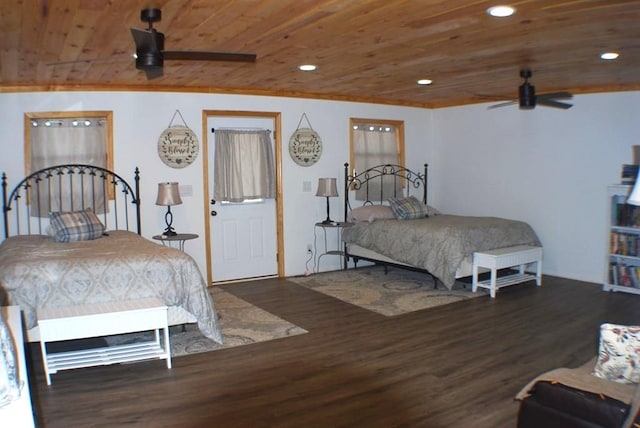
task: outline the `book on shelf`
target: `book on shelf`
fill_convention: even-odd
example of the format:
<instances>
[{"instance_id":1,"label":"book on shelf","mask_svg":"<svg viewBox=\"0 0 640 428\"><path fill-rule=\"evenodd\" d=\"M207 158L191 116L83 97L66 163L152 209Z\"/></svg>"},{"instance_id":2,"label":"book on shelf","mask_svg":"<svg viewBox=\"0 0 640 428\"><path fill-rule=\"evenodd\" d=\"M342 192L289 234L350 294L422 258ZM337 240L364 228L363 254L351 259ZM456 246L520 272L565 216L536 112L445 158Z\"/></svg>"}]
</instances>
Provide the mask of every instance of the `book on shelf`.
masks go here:
<instances>
[{"instance_id":1,"label":"book on shelf","mask_svg":"<svg viewBox=\"0 0 640 428\"><path fill-rule=\"evenodd\" d=\"M633 164L623 164L621 174L621 184L628 185L632 185L635 183L637 175L638 175L639 165Z\"/></svg>"},{"instance_id":2,"label":"book on shelf","mask_svg":"<svg viewBox=\"0 0 640 428\"><path fill-rule=\"evenodd\" d=\"M612 217L615 226L630 227L636 227L640 228L640 206L636 206L624 203L614 203L612 209Z\"/></svg>"},{"instance_id":3,"label":"book on shelf","mask_svg":"<svg viewBox=\"0 0 640 428\"><path fill-rule=\"evenodd\" d=\"M619 255L635 257L640 256L640 235L632 233L625 233L613 231L611 232L610 249L610 253Z\"/></svg>"},{"instance_id":4,"label":"book on shelf","mask_svg":"<svg viewBox=\"0 0 640 428\"><path fill-rule=\"evenodd\" d=\"M611 284L616 285L634 288L640 288L640 266L631 265L620 263L612 262L609 267L610 271L609 279Z\"/></svg>"}]
</instances>

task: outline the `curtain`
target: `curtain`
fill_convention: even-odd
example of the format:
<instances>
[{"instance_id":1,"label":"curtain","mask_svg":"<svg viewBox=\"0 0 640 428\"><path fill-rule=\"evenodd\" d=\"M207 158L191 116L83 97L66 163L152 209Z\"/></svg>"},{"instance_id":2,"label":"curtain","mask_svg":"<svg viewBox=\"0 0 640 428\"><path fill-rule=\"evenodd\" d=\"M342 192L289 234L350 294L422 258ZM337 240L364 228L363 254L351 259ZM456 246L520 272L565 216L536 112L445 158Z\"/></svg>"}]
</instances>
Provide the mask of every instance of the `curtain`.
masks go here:
<instances>
[{"instance_id":1,"label":"curtain","mask_svg":"<svg viewBox=\"0 0 640 428\"><path fill-rule=\"evenodd\" d=\"M275 199L275 185L274 154L269 130L245 130L215 129L214 197L218 201L239 202L250 199L268 198Z\"/></svg>"},{"instance_id":2,"label":"curtain","mask_svg":"<svg viewBox=\"0 0 640 428\"><path fill-rule=\"evenodd\" d=\"M30 173L55 165L74 163L88 164L107 168L106 142L107 138L104 119L88 118L75 118L35 119L31 121L30 138ZM46 217L51 211L68 211L76 207L80 207L83 195L86 200L95 200L95 207L91 207L97 213L106 212L103 191L103 180L89 180L85 178L81 184L81 177L75 176L71 181L67 178L54 180L48 185L43 184L39 190L39 199L34 191L30 198L33 208L31 212L33 216ZM81 188L84 183L84 196ZM69 194L73 186L73 195Z\"/></svg>"},{"instance_id":3,"label":"curtain","mask_svg":"<svg viewBox=\"0 0 640 428\"><path fill-rule=\"evenodd\" d=\"M358 174L370 168L378 165L398 163L398 152L396 127L387 125L359 124L353 131L354 155L355 163L354 168ZM401 183L392 176L381 179L372 180L356 190L356 200L384 201L390 197L402 194Z\"/></svg>"}]
</instances>

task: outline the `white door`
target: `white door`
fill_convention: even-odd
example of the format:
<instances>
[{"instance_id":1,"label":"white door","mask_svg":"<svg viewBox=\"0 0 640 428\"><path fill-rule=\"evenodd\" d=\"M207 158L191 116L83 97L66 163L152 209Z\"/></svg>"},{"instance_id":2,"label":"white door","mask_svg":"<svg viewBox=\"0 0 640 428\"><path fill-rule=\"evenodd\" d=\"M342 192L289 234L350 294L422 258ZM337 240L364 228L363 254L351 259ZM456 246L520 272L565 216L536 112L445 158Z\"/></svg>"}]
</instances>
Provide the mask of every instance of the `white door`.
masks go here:
<instances>
[{"instance_id":1,"label":"white door","mask_svg":"<svg viewBox=\"0 0 640 428\"><path fill-rule=\"evenodd\" d=\"M242 117L219 117L209 116L207 121L208 139L208 152L210 204L209 208L212 278L216 282L277 275L278 271L277 256L276 200L270 199L239 203L227 203L213 200L213 182L215 163L215 133L211 129L222 128L258 128L271 130L271 136L273 140L274 121L270 118Z\"/></svg>"}]
</instances>

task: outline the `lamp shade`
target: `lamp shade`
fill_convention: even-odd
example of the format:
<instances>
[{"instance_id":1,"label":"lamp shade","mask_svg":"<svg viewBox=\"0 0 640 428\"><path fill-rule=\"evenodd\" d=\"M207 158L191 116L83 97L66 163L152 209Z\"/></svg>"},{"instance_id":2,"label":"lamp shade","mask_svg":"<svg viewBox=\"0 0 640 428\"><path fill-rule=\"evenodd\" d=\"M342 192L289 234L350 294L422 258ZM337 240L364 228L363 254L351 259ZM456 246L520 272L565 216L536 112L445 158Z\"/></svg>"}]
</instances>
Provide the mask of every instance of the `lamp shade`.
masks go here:
<instances>
[{"instance_id":1,"label":"lamp shade","mask_svg":"<svg viewBox=\"0 0 640 428\"><path fill-rule=\"evenodd\" d=\"M338 197L338 192L337 187L336 178L319 178L317 191L315 196L326 197Z\"/></svg>"},{"instance_id":2,"label":"lamp shade","mask_svg":"<svg viewBox=\"0 0 640 428\"><path fill-rule=\"evenodd\" d=\"M181 204L182 202L179 191L179 184L176 182L168 182L164 183L158 183L158 192L157 196L156 205L167 206L171 206Z\"/></svg>"},{"instance_id":3,"label":"lamp shade","mask_svg":"<svg viewBox=\"0 0 640 428\"><path fill-rule=\"evenodd\" d=\"M640 170L636 179L634 186L626 202L628 204L638 206L640 205Z\"/></svg>"}]
</instances>

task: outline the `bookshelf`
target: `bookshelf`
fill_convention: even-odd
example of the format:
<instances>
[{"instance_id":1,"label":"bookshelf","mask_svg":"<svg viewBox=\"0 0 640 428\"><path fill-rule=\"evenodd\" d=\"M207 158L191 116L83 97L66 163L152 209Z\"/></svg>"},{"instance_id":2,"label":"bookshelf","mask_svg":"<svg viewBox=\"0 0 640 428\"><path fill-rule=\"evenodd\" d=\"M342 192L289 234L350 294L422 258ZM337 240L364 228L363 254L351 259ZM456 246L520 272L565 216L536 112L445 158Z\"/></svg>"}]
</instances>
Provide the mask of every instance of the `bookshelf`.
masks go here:
<instances>
[{"instance_id":1,"label":"bookshelf","mask_svg":"<svg viewBox=\"0 0 640 428\"><path fill-rule=\"evenodd\" d=\"M603 287L603 291L619 291L640 294L640 206L625 204L632 185L609 185L608 190L608 226L607 231L608 235L605 276Z\"/></svg>"}]
</instances>

